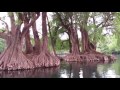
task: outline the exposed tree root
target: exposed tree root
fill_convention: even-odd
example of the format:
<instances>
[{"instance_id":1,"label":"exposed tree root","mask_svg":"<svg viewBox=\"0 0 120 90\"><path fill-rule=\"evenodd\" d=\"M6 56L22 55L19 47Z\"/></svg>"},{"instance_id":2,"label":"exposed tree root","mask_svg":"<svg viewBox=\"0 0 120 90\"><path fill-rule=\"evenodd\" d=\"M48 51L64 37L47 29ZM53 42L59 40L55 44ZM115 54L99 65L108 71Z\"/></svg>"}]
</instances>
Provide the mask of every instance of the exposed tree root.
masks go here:
<instances>
[{"instance_id":1,"label":"exposed tree root","mask_svg":"<svg viewBox=\"0 0 120 90\"><path fill-rule=\"evenodd\" d=\"M57 56L54 56L48 52L44 52L44 51L39 54L41 55L35 55L32 60L34 63L36 67L51 67L60 65L60 61Z\"/></svg>"},{"instance_id":2,"label":"exposed tree root","mask_svg":"<svg viewBox=\"0 0 120 90\"><path fill-rule=\"evenodd\" d=\"M68 61L82 61L83 59L82 60L79 54L71 54L73 53L69 54L64 57L63 56L63 60Z\"/></svg>"},{"instance_id":3,"label":"exposed tree root","mask_svg":"<svg viewBox=\"0 0 120 90\"><path fill-rule=\"evenodd\" d=\"M15 46L14 48L11 46L7 48L0 56L0 70L14 70L23 69L27 69L34 68L35 67L32 62L33 61L31 61L27 58L26 57L21 50L20 50Z\"/></svg>"},{"instance_id":4,"label":"exposed tree root","mask_svg":"<svg viewBox=\"0 0 120 90\"><path fill-rule=\"evenodd\" d=\"M83 62L85 61L90 62L96 62L94 61L100 62L101 61L106 62L113 61L117 59L115 56L111 55L107 55L100 53L93 53L89 54L91 53L77 54L71 54L73 53L69 54L62 58L63 60L68 61L76 61L80 62L78 61Z\"/></svg>"}]
</instances>

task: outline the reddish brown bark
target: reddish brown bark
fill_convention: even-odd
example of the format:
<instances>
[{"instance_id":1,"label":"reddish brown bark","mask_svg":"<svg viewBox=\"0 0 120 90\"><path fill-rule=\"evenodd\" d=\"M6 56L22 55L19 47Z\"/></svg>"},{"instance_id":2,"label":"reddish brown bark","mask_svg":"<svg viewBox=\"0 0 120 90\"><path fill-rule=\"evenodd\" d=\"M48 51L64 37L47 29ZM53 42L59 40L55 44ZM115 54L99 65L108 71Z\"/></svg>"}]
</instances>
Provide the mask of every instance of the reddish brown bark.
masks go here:
<instances>
[{"instance_id":1,"label":"reddish brown bark","mask_svg":"<svg viewBox=\"0 0 120 90\"><path fill-rule=\"evenodd\" d=\"M75 28L73 24L73 18L72 20L73 15L69 16L69 17L71 21L71 23L70 21L68 25L66 25L62 19L60 14L58 13L56 13L62 25L66 30L67 28L69 38L70 40L70 52L73 54L80 54L79 45L78 37L77 32L76 26Z\"/></svg>"},{"instance_id":2,"label":"reddish brown bark","mask_svg":"<svg viewBox=\"0 0 120 90\"><path fill-rule=\"evenodd\" d=\"M25 41L26 48L25 53L28 54L29 54L33 52L33 48L30 40L30 36L29 29L27 34L26 32Z\"/></svg>"},{"instance_id":3,"label":"reddish brown bark","mask_svg":"<svg viewBox=\"0 0 120 90\"><path fill-rule=\"evenodd\" d=\"M57 12L56 13L60 21L62 26L66 29L67 29L69 38L70 43L69 41L70 48L69 52L70 50L70 54L66 55L63 59L67 61L77 61L78 59L78 57L77 57L80 53L79 47L79 43L78 39L77 30L75 26L74 28L72 17L73 19L73 15L72 15L69 17L71 21L71 22L68 23L70 24L65 24L62 18L61 19L61 15ZM74 59L73 60L73 58L74 58Z\"/></svg>"},{"instance_id":4,"label":"reddish brown bark","mask_svg":"<svg viewBox=\"0 0 120 90\"><path fill-rule=\"evenodd\" d=\"M81 61L80 57L79 59L80 52L79 47L79 43L78 39L77 30L76 30L72 28L68 29L68 31L70 35L69 38L70 36L69 40L70 38L70 52L71 50L70 54L66 55L63 59L66 61Z\"/></svg>"},{"instance_id":5,"label":"reddish brown bark","mask_svg":"<svg viewBox=\"0 0 120 90\"><path fill-rule=\"evenodd\" d=\"M12 11L11 14L8 16L10 17L11 29L12 35L14 35L15 37L16 32L15 28L16 28L15 24L14 13Z\"/></svg>"},{"instance_id":6,"label":"reddish brown bark","mask_svg":"<svg viewBox=\"0 0 120 90\"><path fill-rule=\"evenodd\" d=\"M71 48L71 53L76 54L80 54L79 45L78 36L77 35L77 31L74 29L69 29L68 33L69 32L70 32L70 36Z\"/></svg>"},{"instance_id":7,"label":"reddish brown bark","mask_svg":"<svg viewBox=\"0 0 120 90\"><path fill-rule=\"evenodd\" d=\"M25 47L26 45L25 53L28 54L32 53L33 50L32 45L30 41L30 32L28 27L27 32L25 36ZM24 26L28 25L30 20L27 15L27 12L24 12Z\"/></svg>"},{"instance_id":8,"label":"reddish brown bark","mask_svg":"<svg viewBox=\"0 0 120 90\"><path fill-rule=\"evenodd\" d=\"M34 56L32 60L35 64L36 67L47 67L58 66L60 64L60 60L58 59L59 58L51 54L50 53L48 50L48 41L47 30L46 17L47 13L46 12L42 12L42 34L43 32L42 36L43 38L42 49L39 55L35 56L37 55Z\"/></svg>"},{"instance_id":9,"label":"reddish brown bark","mask_svg":"<svg viewBox=\"0 0 120 90\"><path fill-rule=\"evenodd\" d=\"M17 32L15 38L12 34L9 38L9 42L10 42L7 48L0 56L0 69L3 70L12 70L23 69L27 69L34 68L34 66L32 62L28 59L26 57L23 53L21 47L20 37L20 33L18 29L16 30Z\"/></svg>"},{"instance_id":10,"label":"reddish brown bark","mask_svg":"<svg viewBox=\"0 0 120 90\"><path fill-rule=\"evenodd\" d=\"M36 27L36 21L32 26L32 27L34 38L35 43L34 48L34 53L39 54L40 52L40 41Z\"/></svg>"},{"instance_id":11,"label":"reddish brown bark","mask_svg":"<svg viewBox=\"0 0 120 90\"><path fill-rule=\"evenodd\" d=\"M89 39L88 33L85 29L81 27L80 32L81 30L82 42L82 51L83 53L88 52L95 52L96 50L96 49L95 45L92 44Z\"/></svg>"},{"instance_id":12,"label":"reddish brown bark","mask_svg":"<svg viewBox=\"0 0 120 90\"><path fill-rule=\"evenodd\" d=\"M42 15L42 31L43 35L42 33L43 40L42 49L43 51L47 51L48 49L48 39L47 32L46 19L46 14L47 16L46 12L43 12Z\"/></svg>"},{"instance_id":13,"label":"reddish brown bark","mask_svg":"<svg viewBox=\"0 0 120 90\"><path fill-rule=\"evenodd\" d=\"M21 34L20 29L22 23L21 21L20 25L15 25L15 22L13 12L11 16L10 14L11 26L11 32L7 34L7 38L6 38L8 46L6 50L0 54L0 70L13 70L22 69L26 69L35 68L35 67L32 61L25 56L22 51L22 42L26 34L29 29L30 26L36 21L39 16L39 14L34 18L36 19L31 20L30 24L29 22L26 26L25 25Z\"/></svg>"}]
</instances>

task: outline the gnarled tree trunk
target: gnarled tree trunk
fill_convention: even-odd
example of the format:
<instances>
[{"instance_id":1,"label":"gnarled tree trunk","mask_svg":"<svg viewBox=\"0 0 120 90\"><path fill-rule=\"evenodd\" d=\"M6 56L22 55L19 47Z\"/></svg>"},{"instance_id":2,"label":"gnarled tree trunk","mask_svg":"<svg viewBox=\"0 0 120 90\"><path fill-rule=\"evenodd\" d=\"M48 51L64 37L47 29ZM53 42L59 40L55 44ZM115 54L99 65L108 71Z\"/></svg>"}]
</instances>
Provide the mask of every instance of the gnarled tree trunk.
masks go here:
<instances>
[{"instance_id":1,"label":"gnarled tree trunk","mask_svg":"<svg viewBox=\"0 0 120 90\"><path fill-rule=\"evenodd\" d=\"M30 40L30 34L29 29L27 33L26 32L25 41L25 48L26 46L25 53L27 54L31 54L33 52L33 48L31 43Z\"/></svg>"},{"instance_id":2,"label":"gnarled tree trunk","mask_svg":"<svg viewBox=\"0 0 120 90\"><path fill-rule=\"evenodd\" d=\"M35 54L39 54L40 52L40 41L36 27L36 21L32 26L33 34L34 36L35 44L33 49Z\"/></svg>"},{"instance_id":3,"label":"gnarled tree trunk","mask_svg":"<svg viewBox=\"0 0 120 90\"><path fill-rule=\"evenodd\" d=\"M71 51L72 47L70 39L70 32L68 32L69 42L69 53L72 53L72 49Z\"/></svg>"},{"instance_id":4,"label":"gnarled tree trunk","mask_svg":"<svg viewBox=\"0 0 120 90\"><path fill-rule=\"evenodd\" d=\"M116 58L113 59L114 56L104 55L106 54L101 53L96 51L96 46L94 44L90 42L89 38L88 33L85 29L81 27L80 32L81 30L82 42L82 55L80 55L83 60L90 61L90 62L93 61L108 61L108 62L115 59Z\"/></svg>"},{"instance_id":5,"label":"gnarled tree trunk","mask_svg":"<svg viewBox=\"0 0 120 90\"><path fill-rule=\"evenodd\" d=\"M72 28L71 27L68 31L69 33L69 35L70 39L69 37L70 41L70 46L71 44L70 50L70 54L66 55L64 58L65 61L79 61L79 57L78 57L80 53L79 47L79 43L78 39L77 30L76 30Z\"/></svg>"},{"instance_id":6,"label":"gnarled tree trunk","mask_svg":"<svg viewBox=\"0 0 120 90\"><path fill-rule=\"evenodd\" d=\"M34 64L28 59L26 57L23 53L21 47L20 33L19 29L16 29L16 34L9 36L9 40L8 38L9 42L9 44L7 48L0 56L0 70L12 70L23 69L27 69L34 68Z\"/></svg>"},{"instance_id":7,"label":"gnarled tree trunk","mask_svg":"<svg viewBox=\"0 0 120 90\"><path fill-rule=\"evenodd\" d=\"M8 46L6 50L0 54L0 70L13 70L24 69L28 69L35 68L34 63L23 54L22 49L22 44L23 38L24 38L26 34L29 29L30 26L38 19L39 15L39 13L37 13L37 16L33 19L32 19L30 23L26 24L26 27L25 25L21 34L20 29L22 22L19 23L19 25L15 25L14 15L11 11L10 13L12 14L9 15L11 23L11 32L7 34L6 33L6 38Z\"/></svg>"},{"instance_id":8,"label":"gnarled tree trunk","mask_svg":"<svg viewBox=\"0 0 120 90\"><path fill-rule=\"evenodd\" d=\"M69 29L70 35L71 48L71 53L76 54L80 54L79 45L78 37L77 32L75 29Z\"/></svg>"},{"instance_id":9,"label":"gnarled tree trunk","mask_svg":"<svg viewBox=\"0 0 120 90\"><path fill-rule=\"evenodd\" d=\"M96 45L94 45L94 44L90 42L88 34L88 32L86 31L87 30L81 27L80 32L81 30L82 42L82 53L96 53L100 54L100 53L96 51ZM102 54L102 53L101 52L101 54Z\"/></svg>"},{"instance_id":10,"label":"gnarled tree trunk","mask_svg":"<svg viewBox=\"0 0 120 90\"><path fill-rule=\"evenodd\" d=\"M57 56L54 56L51 54L50 53L48 50L48 41L47 30L46 17L47 13L46 12L42 12L42 34L43 32L42 36L43 38L42 49L40 53L40 55L34 56L34 58L32 60L35 64L36 67L47 67L58 66L60 63L60 61Z\"/></svg>"}]
</instances>

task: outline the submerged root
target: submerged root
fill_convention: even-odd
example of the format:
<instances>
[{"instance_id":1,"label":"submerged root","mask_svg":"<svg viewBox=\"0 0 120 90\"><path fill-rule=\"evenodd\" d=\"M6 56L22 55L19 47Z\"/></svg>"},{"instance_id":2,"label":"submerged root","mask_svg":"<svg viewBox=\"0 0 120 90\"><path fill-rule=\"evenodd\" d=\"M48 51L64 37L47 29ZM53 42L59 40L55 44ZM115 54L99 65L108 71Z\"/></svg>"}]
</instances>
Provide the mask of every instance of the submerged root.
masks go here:
<instances>
[{"instance_id":1,"label":"submerged root","mask_svg":"<svg viewBox=\"0 0 120 90\"><path fill-rule=\"evenodd\" d=\"M32 60L34 63L36 68L37 67L51 67L60 65L60 61L57 56L53 56L53 55L47 52L41 52L40 55L35 55Z\"/></svg>"}]
</instances>

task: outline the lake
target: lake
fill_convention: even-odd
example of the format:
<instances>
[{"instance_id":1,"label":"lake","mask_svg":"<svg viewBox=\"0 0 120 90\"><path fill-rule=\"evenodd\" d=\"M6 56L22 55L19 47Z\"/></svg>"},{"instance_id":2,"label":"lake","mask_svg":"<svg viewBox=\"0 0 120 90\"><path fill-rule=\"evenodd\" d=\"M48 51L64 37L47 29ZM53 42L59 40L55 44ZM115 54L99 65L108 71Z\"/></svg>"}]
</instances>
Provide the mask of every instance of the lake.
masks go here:
<instances>
[{"instance_id":1,"label":"lake","mask_svg":"<svg viewBox=\"0 0 120 90\"><path fill-rule=\"evenodd\" d=\"M0 78L120 78L120 55L117 55L118 59L114 62L108 63L101 63L96 62L92 63L92 62L87 63L71 62L67 63L69 62L61 62L61 65L59 67L45 68L39 68L30 70L26 70L10 71L0 71Z\"/></svg>"}]
</instances>

